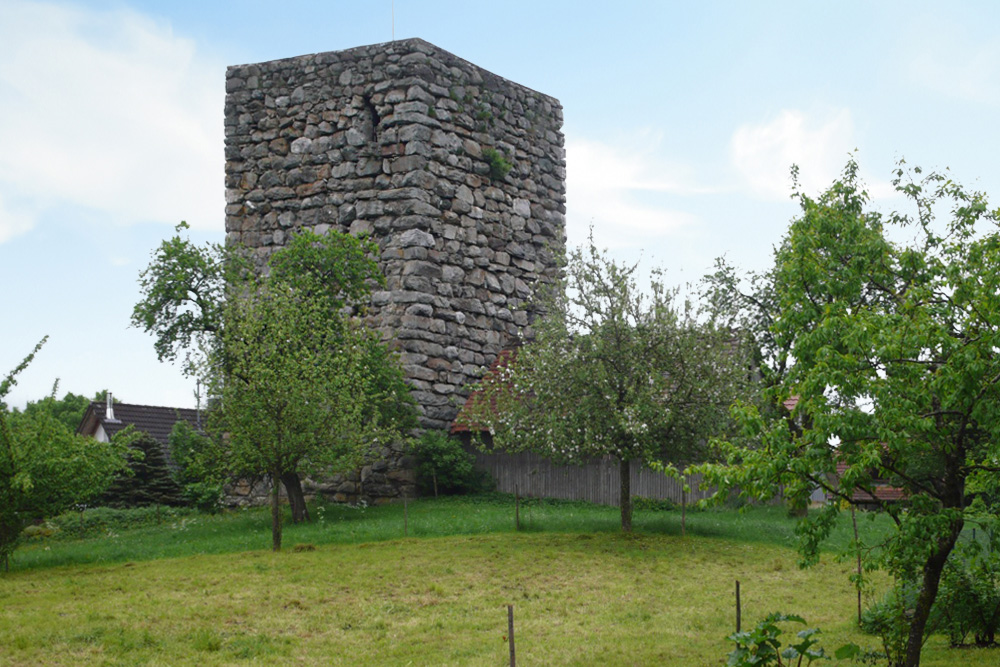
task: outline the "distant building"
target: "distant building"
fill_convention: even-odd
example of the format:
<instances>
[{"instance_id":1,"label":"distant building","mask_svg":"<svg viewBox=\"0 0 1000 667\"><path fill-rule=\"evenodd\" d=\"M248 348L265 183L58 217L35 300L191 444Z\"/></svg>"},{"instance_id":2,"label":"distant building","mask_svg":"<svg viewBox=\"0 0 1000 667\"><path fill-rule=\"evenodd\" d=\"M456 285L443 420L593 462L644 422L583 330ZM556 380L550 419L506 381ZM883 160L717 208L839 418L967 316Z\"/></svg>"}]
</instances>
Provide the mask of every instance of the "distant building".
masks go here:
<instances>
[{"instance_id":1,"label":"distant building","mask_svg":"<svg viewBox=\"0 0 1000 667\"><path fill-rule=\"evenodd\" d=\"M169 436L175 424L181 420L188 422L194 429L201 430L201 421L199 411L195 409L140 405L115 402L110 393L104 402L94 401L88 406L77 430L78 434L92 437L102 442L107 442L117 433L131 425L138 431L145 433L158 442L169 457Z\"/></svg>"}]
</instances>

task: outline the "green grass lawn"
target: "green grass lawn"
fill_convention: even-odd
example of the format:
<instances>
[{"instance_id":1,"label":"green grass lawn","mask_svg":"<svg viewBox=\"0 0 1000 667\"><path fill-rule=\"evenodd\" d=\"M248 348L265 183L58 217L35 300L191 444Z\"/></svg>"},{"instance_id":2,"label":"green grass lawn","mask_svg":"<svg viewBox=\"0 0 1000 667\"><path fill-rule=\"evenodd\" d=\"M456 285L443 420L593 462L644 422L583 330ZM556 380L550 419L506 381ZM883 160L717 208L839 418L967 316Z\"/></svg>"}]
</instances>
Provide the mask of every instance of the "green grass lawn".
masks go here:
<instances>
[{"instance_id":1,"label":"green grass lawn","mask_svg":"<svg viewBox=\"0 0 1000 667\"><path fill-rule=\"evenodd\" d=\"M847 579L850 566L826 555L814 569L797 569L792 522L777 508L688 514L687 537L680 537L680 512L641 512L636 517L637 536L619 535L617 510L574 503L539 503L520 508L526 531L513 532L513 506L507 499L420 501L409 506L407 538L403 538L403 507L395 506L360 509L325 506L313 525L288 527L285 552L270 554L266 512L255 510L217 517L195 516L79 540L49 538L18 550L12 572L0 578L0 665L219 665L260 663L322 665L507 665L506 605L514 604L518 661L522 665L721 665L729 648L724 637L734 629L734 581L741 581L745 625L775 610L800 614L824 631L823 645L831 649L847 641L874 646L876 640L855 630L855 593ZM1000 651L948 650L936 637L926 650L925 665L996 665ZM849 525L836 539L849 539Z\"/></svg>"}]
</instances>

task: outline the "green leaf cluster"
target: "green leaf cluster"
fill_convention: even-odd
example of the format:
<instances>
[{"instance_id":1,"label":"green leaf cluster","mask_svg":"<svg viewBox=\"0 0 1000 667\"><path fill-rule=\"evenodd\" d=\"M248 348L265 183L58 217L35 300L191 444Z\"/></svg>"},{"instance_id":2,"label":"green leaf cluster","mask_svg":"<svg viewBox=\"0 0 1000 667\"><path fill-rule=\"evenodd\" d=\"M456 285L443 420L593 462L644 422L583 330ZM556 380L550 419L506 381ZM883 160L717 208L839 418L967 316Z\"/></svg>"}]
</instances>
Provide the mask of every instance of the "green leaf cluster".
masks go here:
<instances>
[{"instance_id":1,"label":"green leaf cluster","mask_svg":"<svg viewBox=\"0 0 1000 667\"><path fill-rule=\"evenodd\" d=\"M733 408L742 436L718 442L727 465L702 467L707 481L758 499L782 494L791 505L804 508L816 487L845 504L865 501L894 518L897 532L877 550L858 543L869 568L882 567L902 581L916 582L919 591L910 618L904 664L915 666L943 568L968 517L968 483L988 490L1000 467L1000 294L998 213L990 209L984 194L965 189L945 175L899 165L894 186L910 202L912 211L884 213L872 207L852 159L839 180L816 198L797 193L800 213L777 248L766 299L752 304L758 311L746 316L766 319L767 357L778 362L760 403L744 402ZM801 531L804 560L815 560L817 545L829 534L839 501L809 518ZM886 502L877 492L883 485L903 491L903 503Z\"/></svg>"},{"instance_id":2,"label":"green leaf cluster","mask_svg":"<svg viewBox=\"0 0 1000 667\"><path fill-rule=\"evenodd\" d=\"M6 565L20 539L22 531L29 523L56 515L75 504L85 502L99 495L125 465L126 436L105 444L77 435L53 415L45 411L29 414L12 414L4 407L0 407L0 560ZM16 382L15 376L25 369L44 342L44 338L29 356L0 382L0 400Z\"/></svg>"}]
</instances>

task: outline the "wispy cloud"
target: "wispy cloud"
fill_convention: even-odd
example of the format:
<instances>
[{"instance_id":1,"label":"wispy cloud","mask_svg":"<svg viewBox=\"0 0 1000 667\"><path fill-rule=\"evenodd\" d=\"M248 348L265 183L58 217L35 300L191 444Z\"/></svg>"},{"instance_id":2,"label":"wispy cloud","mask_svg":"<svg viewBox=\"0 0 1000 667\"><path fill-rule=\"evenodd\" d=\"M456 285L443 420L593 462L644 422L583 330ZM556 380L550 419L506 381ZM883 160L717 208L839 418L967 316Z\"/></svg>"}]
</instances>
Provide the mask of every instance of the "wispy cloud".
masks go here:
<instances>
[{"instance_id":1,"label":"wispy cloud","mask_svg":"<svg viewBox=\"0 0 1000 667\"><path fill-rule=\"evenodd\" d=\"M148 221L175 223L185 218L194 226L221 229L223 212L222 108L224 91L224 66L198 54L192 41L176 36L168 25L131 11L95 11L62 5L6 0L0 32L0 147L0 242L34 225L36 213L50 206L80 206L120 224ZM16 209L1 204L14 197L29 204Z\"/></svg>"},{"instance_id":2,"label":"wispy cloud","mask_svg":"<svg viewBox=\"0 0 1000 667\"><path fill-rule=\"evenodd\" d=\"M0 244L6 241L30 230L33 225L33 217L31 213L15 205L4 197L0 191Z\"/></svg>"},{"instance_id":3,"label":"wispy cloud","mask_svg":"<svg viewBox=\"0 0 1000 667\"><path fill-rule=\"evenodd\" d=\"M608 232L602 241L611 245L627 244L645 236L660 236L675 233L694 224L697 217L669 206L670 196L698 194L705 191L695 185L687 169L664 158L661 137L655 133L641 132L614 145L591 140L571 137L567 139L567 174L568 226L572 237L575 231L582 238L582 230L590 225Z\"/></svg>"},{"instance_id":4,"label":"wispy cloud","mask_svg":"<svg viewBox=\"0 0 1000 667\"><path fill-rule=\"evenodd\" d=\"M806 193L814 193L830 185L842 169L851 151L855 149L854 128L850 111L846 109L834 110L821 117L812 117L799 110L785 109L772 119L761 124L747 124L738 128L732 136L730 150L732 163L750 190L758 196L771 199L787 199L792 191L790 169L793 164L800 168L800 185Z\"/></svg>"}]
</instances>

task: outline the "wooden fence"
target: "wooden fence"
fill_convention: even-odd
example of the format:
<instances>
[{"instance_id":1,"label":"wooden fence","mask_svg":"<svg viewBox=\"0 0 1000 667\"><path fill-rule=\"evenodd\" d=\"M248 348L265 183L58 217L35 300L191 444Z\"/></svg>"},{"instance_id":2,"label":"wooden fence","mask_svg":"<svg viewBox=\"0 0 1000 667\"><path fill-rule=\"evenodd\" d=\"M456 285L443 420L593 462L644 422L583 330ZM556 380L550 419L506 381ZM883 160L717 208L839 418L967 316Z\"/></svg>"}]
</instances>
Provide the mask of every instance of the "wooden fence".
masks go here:
<instances>
[{"instance_id":1,"label":"wooden fence","mask_svg":"<svg viewBox=\"0 0 1000 667\"><path fill-rule=\"evenodd\" d=\"M472 447L471 452L476 458L476 467L485 471L495 480L497 491L509 493L517 492L522 496L582 500L598 504L618 506L620 499L619 465L616 459L607 457L580 465L557 465L536 454L526 452L514 453L485 453ZM678 504L682 502L682 481L643 466L633 465L631 471L631 496L659 499L668 499ZM704 491L697 488L702 476L694 474L687 479L692 492L687 495L687 502L691 503L712 495L712 489Z\"/></svg>"}]
</instances>

